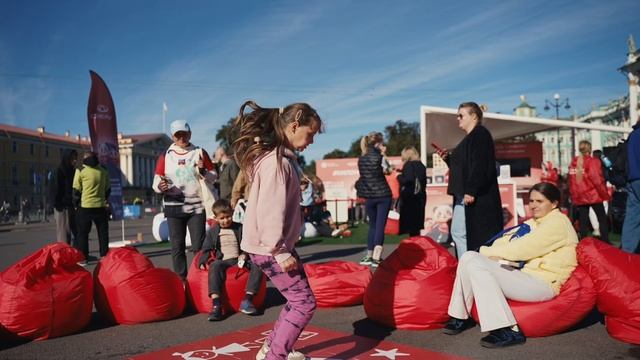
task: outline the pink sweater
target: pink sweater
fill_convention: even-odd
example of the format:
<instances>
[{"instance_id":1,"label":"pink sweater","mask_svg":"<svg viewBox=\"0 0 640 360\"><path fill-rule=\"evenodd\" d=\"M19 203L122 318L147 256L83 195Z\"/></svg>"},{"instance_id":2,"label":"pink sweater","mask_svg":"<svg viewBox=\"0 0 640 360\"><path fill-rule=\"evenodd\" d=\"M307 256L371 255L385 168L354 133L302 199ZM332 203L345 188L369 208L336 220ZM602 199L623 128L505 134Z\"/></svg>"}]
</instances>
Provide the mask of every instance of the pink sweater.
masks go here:
<instances>
[{"instance_id":1,"label":"pink sweater","mask_svg":"<svg viewBox=\"0 0 640 360\"><path fill-rule=\"evenodd\" d=\"M286 148L280 168L277 163L276 150L272 151L259 158L254 165L252 183L243 225L243 234L240 248L247 253L275 256L277 262L281 263L291 256L291 252L299 238L302 224L302 216L300 208L300 182L297 167L293 165L296 160L295 154Z\"/></svg>"}]
</instances>

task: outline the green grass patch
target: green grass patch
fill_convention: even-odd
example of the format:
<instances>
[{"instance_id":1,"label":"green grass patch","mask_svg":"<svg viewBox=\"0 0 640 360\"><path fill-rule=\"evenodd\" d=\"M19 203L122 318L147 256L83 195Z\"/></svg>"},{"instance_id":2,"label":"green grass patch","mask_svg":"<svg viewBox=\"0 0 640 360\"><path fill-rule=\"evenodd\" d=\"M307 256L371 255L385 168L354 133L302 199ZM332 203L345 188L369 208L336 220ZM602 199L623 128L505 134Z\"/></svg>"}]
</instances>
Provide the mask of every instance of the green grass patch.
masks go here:
<instances>
[{"instance_id":1,"label":"green grass patch","mask_svg":"<svg viewBox=\"0 0 640 360\"><path fill-rule=\"evenodd\" d=\"M339 237L335 238L329 237L320 237L304 238L299 245L305 246L303 245L321 244L325 245L348 244L367 244L368 224L358 224L349 228L352 232L351 237ZM405 239L409 236L403 233L402 235L385 235L385 244L396 244Z\"/></svg>"}]
</instances>

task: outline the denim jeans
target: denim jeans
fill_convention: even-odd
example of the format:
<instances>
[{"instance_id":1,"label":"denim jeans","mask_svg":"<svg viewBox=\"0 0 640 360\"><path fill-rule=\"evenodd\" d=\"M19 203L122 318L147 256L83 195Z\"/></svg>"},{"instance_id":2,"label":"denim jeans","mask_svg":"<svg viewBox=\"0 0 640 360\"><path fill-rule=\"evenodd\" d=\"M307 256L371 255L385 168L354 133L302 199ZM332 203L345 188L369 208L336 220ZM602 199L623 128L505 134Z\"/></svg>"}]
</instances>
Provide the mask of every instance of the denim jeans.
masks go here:
<instances>
[{"instance_id":1,"label":"denim jeans","mask_svg":"<svg viewBox=\"0 0 640 360\"><path fill-rule=\"evenodd\" d=\"M388 215L392 201L392 197L382 197L380 198L370 198L366 200L366 212L369 218L369 224L367 250L373 250L375 246L384 244L384 231Z\"/></svg>"},{"instance_id":2,"label":"denim jeans","mask_svg":"<svg viewBox=\"0 0 640 360\"><path fill-rule=\"evenodd\" d=\"M453 212L451 226L451 236L455 244L456 254L458 259L460 259L463 253L467 252L467 245L466 222L465 209L463 199L456 198L454 207Z\"/></svg>"},{"instance_id":3,"label":"denim jeans","mask_svg":"<svg viewBox=\"0 0 640 360\"><path fill-rule=\"evenodd\" d=\"M640 241L640 179L636 179L628 183L627 188L627 195L626 211L622 231L621 240L622 250L629 253L639 253L640 250L638 245Z\"/></svg>"}]
</instances>

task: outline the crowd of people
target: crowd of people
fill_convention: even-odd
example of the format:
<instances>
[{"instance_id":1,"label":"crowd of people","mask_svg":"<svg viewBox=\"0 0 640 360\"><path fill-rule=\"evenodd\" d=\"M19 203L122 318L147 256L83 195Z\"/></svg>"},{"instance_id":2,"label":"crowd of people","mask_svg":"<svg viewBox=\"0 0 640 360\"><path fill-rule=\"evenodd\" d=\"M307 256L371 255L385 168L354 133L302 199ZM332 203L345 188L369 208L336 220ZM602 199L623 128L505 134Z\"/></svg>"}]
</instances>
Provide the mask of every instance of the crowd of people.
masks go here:
<instances>
[{"instance_id":1,"label":"crowd of people","mask_svg":"<svg viewBox=\"0 0 640 360\"><path fill-rule=\"evenodd\" d=\"M294 342L313 316L316 302L295 247L303 232L303 219L313 223L326 237L348 229L334 222L322 202L319 179L304 174L297 158L323 129L323 122L315 110L306 103L295 103L282 108L263 108L251 100L241 106L232 128L237 135L232 149L217 148L212 160L205 150L191 143L191 127L185 120L175 120L170 126L173 143L158 159L152 188L163 197L163 206L170 233L173 269L184 281L187 275L186 244L187 228L190 235L192 252L201 252L198 267L209 272L209 295L213 304L207 320L216 321L224 318L221 302L227 267L236 266L251 269L240 311L249 315L258 313L252 301L265 275L287 300L273 330L258 353L257 359L303 359L304 355L292 349ZM476 303L481 330L490 333L480 341L485 347L501 347L523 343L527 339L520 330L506 300L543 301L555 297L576 266L576 245L579 238L571 221L562 212L562 190L550 182L537 183L528 193L532 218L515 227L503 230L503 214L498 186L494 142L489 130L482 125L483 111L475 102L464 102L458 107L457 122L465 136L452 151L436 147L436 151L449 167L447 193L453 197L453 206L436 210L451 217L450 235L459 264L448 312L451 317L443 332L454 336L476 324L470 317L472 305ZM377 267L382 260L385 227L390 209L400 210L400 231L411 236L419 235L424 227L426 200L426 170L414 146L402 149L402 170L393 170L386 159L386 147L382 133L372 131L361 139L361 155L358 159L359 178L354 187L368 218L367 249L360 263ZM64 153L56 175L57 190L54 204L58 241L70 243L88 256L88 236L92 222L97 226L101 258L108 253L108 228L107 201L110 191L108 175L93 152L83 153L81 167L76 166L78 155L74 150ZM610 197L605 184L606 169L597 156L592 156L591 143L583 141L569 168L568 191L577 215L580 238L589 235L589 209L595 210L602 241L608 241L608 229L604 203ZM629 162L627 214L623 229L622 249L629 252L637 252L640 229L640 133L636 124L627 142ZM427 235L440 242L449 235L438 224ZM397 171L398 195L394 196L386 177L392 170ZM210 210L216 221L206 230L207 214Z\"/></svg>"}]
</instances>

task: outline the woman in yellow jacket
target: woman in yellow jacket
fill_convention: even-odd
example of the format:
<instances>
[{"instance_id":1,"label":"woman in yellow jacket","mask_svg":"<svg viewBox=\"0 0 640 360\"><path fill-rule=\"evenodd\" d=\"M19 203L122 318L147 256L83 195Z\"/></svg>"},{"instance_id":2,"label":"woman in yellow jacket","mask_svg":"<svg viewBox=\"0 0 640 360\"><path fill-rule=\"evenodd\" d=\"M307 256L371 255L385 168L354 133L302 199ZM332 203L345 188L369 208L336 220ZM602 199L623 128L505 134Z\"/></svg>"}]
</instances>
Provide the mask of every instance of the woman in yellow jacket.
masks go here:
<instances>
[{"instance_id":1,"label":"woman in yellow jacket","mask_svg":"<svg viewBox=\"0 0 640 360\"><path fill-rule=\"evenodd\" d=\"M576 253L577 235L569 219L558 210L560 195L558 188L549 183L538 183L531 188L529 195L529 206L534 217L519 226L503 231L492 239L493 243L489 246L482 246L478 252L466 252L460 260L448 311L451 318L442 332L453 336L475 325L469 315L475 301L482 332L491 332L481 340L482 346L494 348L523 343L527 340L518 327L514 316L508 304L507 299L525 302L545 301L554 298L577 265Z\"/></svg>"}]
</instances>

